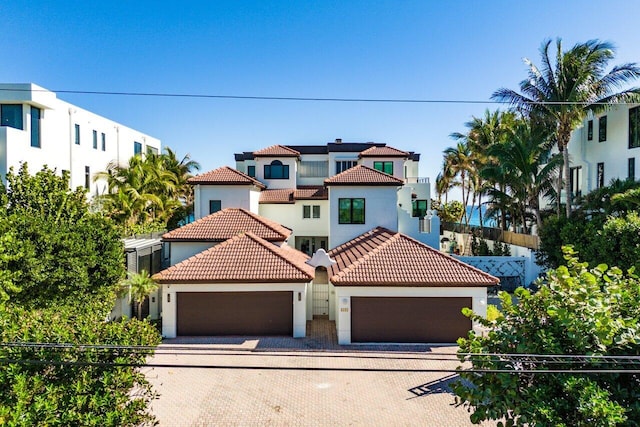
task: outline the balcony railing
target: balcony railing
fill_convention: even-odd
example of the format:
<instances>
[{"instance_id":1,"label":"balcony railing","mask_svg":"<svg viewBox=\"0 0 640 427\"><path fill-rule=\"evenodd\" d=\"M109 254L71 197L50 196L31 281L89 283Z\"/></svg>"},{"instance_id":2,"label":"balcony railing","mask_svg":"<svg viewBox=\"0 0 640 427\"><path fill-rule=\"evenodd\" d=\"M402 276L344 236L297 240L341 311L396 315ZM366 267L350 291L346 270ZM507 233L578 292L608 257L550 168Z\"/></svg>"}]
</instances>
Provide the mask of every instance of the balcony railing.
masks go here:
<instances>
[{"instance_id":1,"label":"balcony railing","mask_svg":"<svg viewBox=\"0 0 640 427\"><path fill-rule=\"evenodd\" d=\"M405 183L423 183L428 184L431 182L430 181L429 177L407 177L409 178L405 178Z\"/></svg>"}]
</instances>

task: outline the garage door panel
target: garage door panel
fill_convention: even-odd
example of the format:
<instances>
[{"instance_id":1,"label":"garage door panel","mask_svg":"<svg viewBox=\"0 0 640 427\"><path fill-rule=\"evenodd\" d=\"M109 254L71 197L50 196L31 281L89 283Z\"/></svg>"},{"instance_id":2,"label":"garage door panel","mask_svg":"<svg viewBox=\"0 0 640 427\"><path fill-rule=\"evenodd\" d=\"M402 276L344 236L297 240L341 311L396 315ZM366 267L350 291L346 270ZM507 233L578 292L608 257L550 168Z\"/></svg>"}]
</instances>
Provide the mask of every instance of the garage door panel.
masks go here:
<instances>
[{"instance_id":1,"label":"garage door panel","mask_svg":"<svg viewBox=\"0 0 640 427\"><path fill-rule=\"evenodd\" d=\"M472 307L472 298L468 297L351 297L351 342L387 342L410 343L424 342L433 343L447 343L454 342L460 337L466 336L472 325L470 320L460 312L463 307Z\"/></svg>"},{"instance_id":2,"label":"garage door panel","mask_svg":"<svg viewBox=\"0 0 640 427\"><path fill-rule=\"evenodd\" d=\"M293 335L293 293L289 291L274 291L272 292L183 292L177 293L177 335L191 335Z\"/></svg>"}]
</instances>

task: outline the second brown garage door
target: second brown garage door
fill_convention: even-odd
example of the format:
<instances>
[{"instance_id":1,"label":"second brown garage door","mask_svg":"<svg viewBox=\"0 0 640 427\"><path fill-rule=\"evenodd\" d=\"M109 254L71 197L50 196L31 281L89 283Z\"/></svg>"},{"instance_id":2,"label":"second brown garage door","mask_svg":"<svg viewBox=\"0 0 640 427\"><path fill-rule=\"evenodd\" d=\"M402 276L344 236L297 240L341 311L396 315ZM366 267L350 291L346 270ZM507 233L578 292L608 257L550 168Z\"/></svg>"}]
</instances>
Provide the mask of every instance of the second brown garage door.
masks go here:
<instances>
[{"instance_id":1,"label":"second brown garage door","mask_svg":"<svg viewBox=\"0 0 640 427\"><path fill-rule=\"evenodd\" d=\"M462 297L351 297L351 342L386 342L409 343L449 343L456 342L457 338L466 336L471 327L471 321L460 312L463 307L472 307L472 298Z\"/></svg>"},{"instance_id":2,"label":"second brown garage door","mask_svg":"<svg viewBox=\"0 0 640 427\"><path fill-rule=\"evenodd\" d=\"M273 292L183 292L177 293L177 334L184 336L223 335L293 335L293 296L291 291L275 291Z\"/></svg>"}]
</instances>

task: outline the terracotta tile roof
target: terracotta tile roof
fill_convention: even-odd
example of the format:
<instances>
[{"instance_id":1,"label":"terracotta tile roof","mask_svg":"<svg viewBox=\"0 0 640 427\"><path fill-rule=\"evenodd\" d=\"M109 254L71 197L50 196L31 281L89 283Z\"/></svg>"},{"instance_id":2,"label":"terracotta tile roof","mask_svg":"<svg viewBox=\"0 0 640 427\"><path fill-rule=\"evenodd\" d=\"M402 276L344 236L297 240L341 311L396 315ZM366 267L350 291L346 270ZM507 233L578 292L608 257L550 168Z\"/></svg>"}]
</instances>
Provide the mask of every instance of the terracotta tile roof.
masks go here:
<instances>
[{"instance_id":1,"label":"terracotta tile roof","mask_svg":"<svg viewBox=\"0 0 640 427\"><path fill-rule=\"evenodd\" d=\"M270 203L273 204L294 204L294 189L268 189L261 191L259 201L260 204Z\"/></svg>"},{"instance_id":2,"label":"terracotta tile roof","mask_svg":"<svg viewBox=\"0 0 640 427\"><path fill-rule=\"evenodd\" d=\"M382 185L399 186L403 184L403 181L385 173L376 170L363 165L357 165L323 181L327 185Z\"/></svg>"},{"instance_id":3,"label":"terracotta tile roof","mask_svg":"<svg viewBox=\"0 0 640 427\"><path fill-rule=\"evenodd\" d=\"M298 186L294 194L294 199L299 200L328 200L328 193L326 187L322 186Z\"/></svg>"},{"instance_id":4,"label":"terracotta tile roof","mask_svg":"<svg viewBox=\"0 0 640 427\"><path fill-rule=\"evenodd\" d=\"M224 166L217 169L193 177L188 180L188 184L202 184L235 185L254 185L260 188L266 188L264 184L253 178L237 170L227 166Z\"/></svg>"},{"instance_id":5,"label":"terracotta tile roof","mask_svg":"<svg viewBox=\"0 0 640 427\"><path fill-rule=\"evenodd\" d=\"M308 282L312 280L316 270L305 262L309 259L307 255L286 245L279 247L251 233L247 232L236 236L164 270L153 276L160 283L255 283L278 282Z\"/></svg>"},{"instance_id":6,"label":"terracotta tile roof","mask_svg":"<svg viewBox=\"0 0 640 427\"><path fill-rule=\"evenodd\" d=\"M382 227L378 227L350 241L331 250L328 255L337 262L329 271L330 281L336 286L414 286L418 287L457 286L489 286L499 283L498 279L478 269L440 252L420 242L400 233L394 232Z\"/></svg>"},{"instance_id":7,"label":"terracotta tile roof","mask_svg":"<svg viewBox=\"0 0 640 427\"><path fill-rule=\"evenodd\" d=\"M281 145L274 145L269 147L253 152L253 155L257 157L299 157L300 153L297 151L288 147Z\"/></svg>"},{"instance_id":8,"label":"terracotta tile roof","mask_svg":"<svg viewBox=\"0 0 640 427\"><path fill-rule=\"evenodd\" d=\"M360 152L360 157L400 157L407 158L409 157L409 153L392 147L386 146L383 147L375 146Z\"/></svg>"},{"instance_id":9,"label":"terracotta tile roof","mask_svg":"<svg viewBox=\"0 0 640 427\"><path fill-rule=\"evenodd\" d=\"M251 232L268 241L277 242L285 241L291 235L291 230L273 221L241 208L227 208L202 218L184 226L166 233L161 237L166 241L223 241L243 232Z\"/></svg>"},{"instance_id":10,"label":"terracotta tile roof","mask_svg":"<svg viewBox=\"0 0 640 427\"><path fill-rule=\"evenodd\" d=\"M295 189L269 189L261 191L259 202L261 204L293 204L297 200L328 200L328 193L325 187L321 186L300 186Z\"/></svg>"}]
</instances>

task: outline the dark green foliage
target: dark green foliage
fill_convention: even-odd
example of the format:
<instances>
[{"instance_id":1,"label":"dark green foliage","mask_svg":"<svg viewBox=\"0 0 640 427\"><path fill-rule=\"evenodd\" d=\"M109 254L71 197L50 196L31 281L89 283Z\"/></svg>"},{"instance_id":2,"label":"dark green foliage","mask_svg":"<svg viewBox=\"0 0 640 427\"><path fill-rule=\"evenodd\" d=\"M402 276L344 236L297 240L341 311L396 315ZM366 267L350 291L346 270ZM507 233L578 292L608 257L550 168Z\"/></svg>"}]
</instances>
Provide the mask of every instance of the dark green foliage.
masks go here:
<instances>
[{"instance_id":1,"label":"dark green foliage","mask_svg":"<svg viewBox=\"0 0 640 427\"><path fill-rule=\"evenodd\" d=\"M544 226L539 230L540 248L536 254L537 262L550 268L556 268L563 263L562 246L570 243L584 260L593 266L603 263L610 265L617 265L625 269L635 266L640 267L640 223L637 213L633 210L635 197L639 183L616 180L609 186L593 191L585 196L579 209L575 210L570 218L562 217L549 217L545 219Z\"/></svg>"},{"instance_id":2,"label":"dark green foliage","mask_svg":"<svg viewBox=\"0 0 640 427\"><path fill-rule=\"evenodd\" d=\"M477 336L471 333L467 339L459 339L460 359L464 360L463 353L488 354L493 353L603 355L640 355L640 280L633 274L624 274L619 268L607 268L604 264L590 270L586 263L579 263L571 249L567 248L567 265L549 273L546 283L534 294L520 287L516 292L519 302L513 305L509 294L501 293L503 315L492 322L468 312L471 318L490 330L485 336ZM605 373L588 375L582 374L464 373L460 376L466 381L457 383L453 388L459 403L470 407L472 422L487 420L506 420L508 425L599 426L640 425L640 375ZM577 362L570 365L553 362L545 364L533 361L513 363L488 356L473 358L472 365L474 369L596 369L600 368L623 369L624 365L595 360L590 362Z\"/></svg>"},{"instance_id":3,"label":"dark green foliage","mask_svg":"<svg viewBox=\"0 0 640 427\"><path fill-rule=\"evenodd\" d=\"M126 346L137 345L155 346L159 341L159 334L149 323L136 321L104 322L115 300L115 293L124 274L123 246L116 228L107 218L89 212L83 189L68 190L68 176L59 177L51 170L45 168L32 177L28 173L27 166L23 165L17 174L10 172L7 177L8 187L0 188L0 201L5 209L0 210L0 343L0 406L0 425L19 426L49 425L70 426L133 426L153 421L146 410L153 393L143 375L137 369L153 351L148 350L138 353L131 350L86 350L81 346L94 344ZM6 345L12 343L62 343L70 345L64 349L12 347ZM104 364L104 366L75 366L75 362ZM132 365L116 367L112 363Z\"/></svg>"},{"instance_id":4,"label":"dark green foliage","mask_svg":"<svg viewBox=\"0 0 640 427\"><path fill-rule=\"evenodd\" d=\"M2 192L7 208L0 216L0 280L0 296L10 297L12 301L26 306L41 307L73 301L79 303L90 300L111 301L116 292L116 284L124 276L123 249L118 230L103 216L89 212L84 192L80 189L73 191L68 190L68 176L60 177L46 167L34 176L29 175L25 163L16 175L11 171L7 176L8 185Z\"/></svg>"},{"instance_id":5,"label":"dark green foliage","mask_svg":"<svg viewBox=\"0 0 640 427\"><path fill-rule=\"evenodd\" d=\"M81 345L110 345L153 346L159 342L158 332L148 323L135 320L105 323L97 314L101 309L92 306L76 307L61 306L42 310L30 310L11 305L0 311L0 339L3 343L24 342L65 343L72 346L64 349L15 347L0 346L0 425L21 426L49 425L56 426L135 426L153 421L146 408L154 394L143 373L131 366L114 367L108 365L113 363L142 366L151 350L82 349ZM34 364L27 361L49 361L61 364ZM103 366L76 365L75 363L96 363ZM19 363L6 363L16 359Z\"/></svg>"},{"instance_id":6,"label":"dark green foliage","mask_svg":"<svg viewBox=\"0 0 640 427\"><path fill-rule=\"evenodd\" d=\"M442 222L450 222L455 223L460 222L465 211L463 204L459 201L453 201L442 204L435 200L431 200L432 209L436 210L438 216Z\"/></svg>"}]
</instances>

